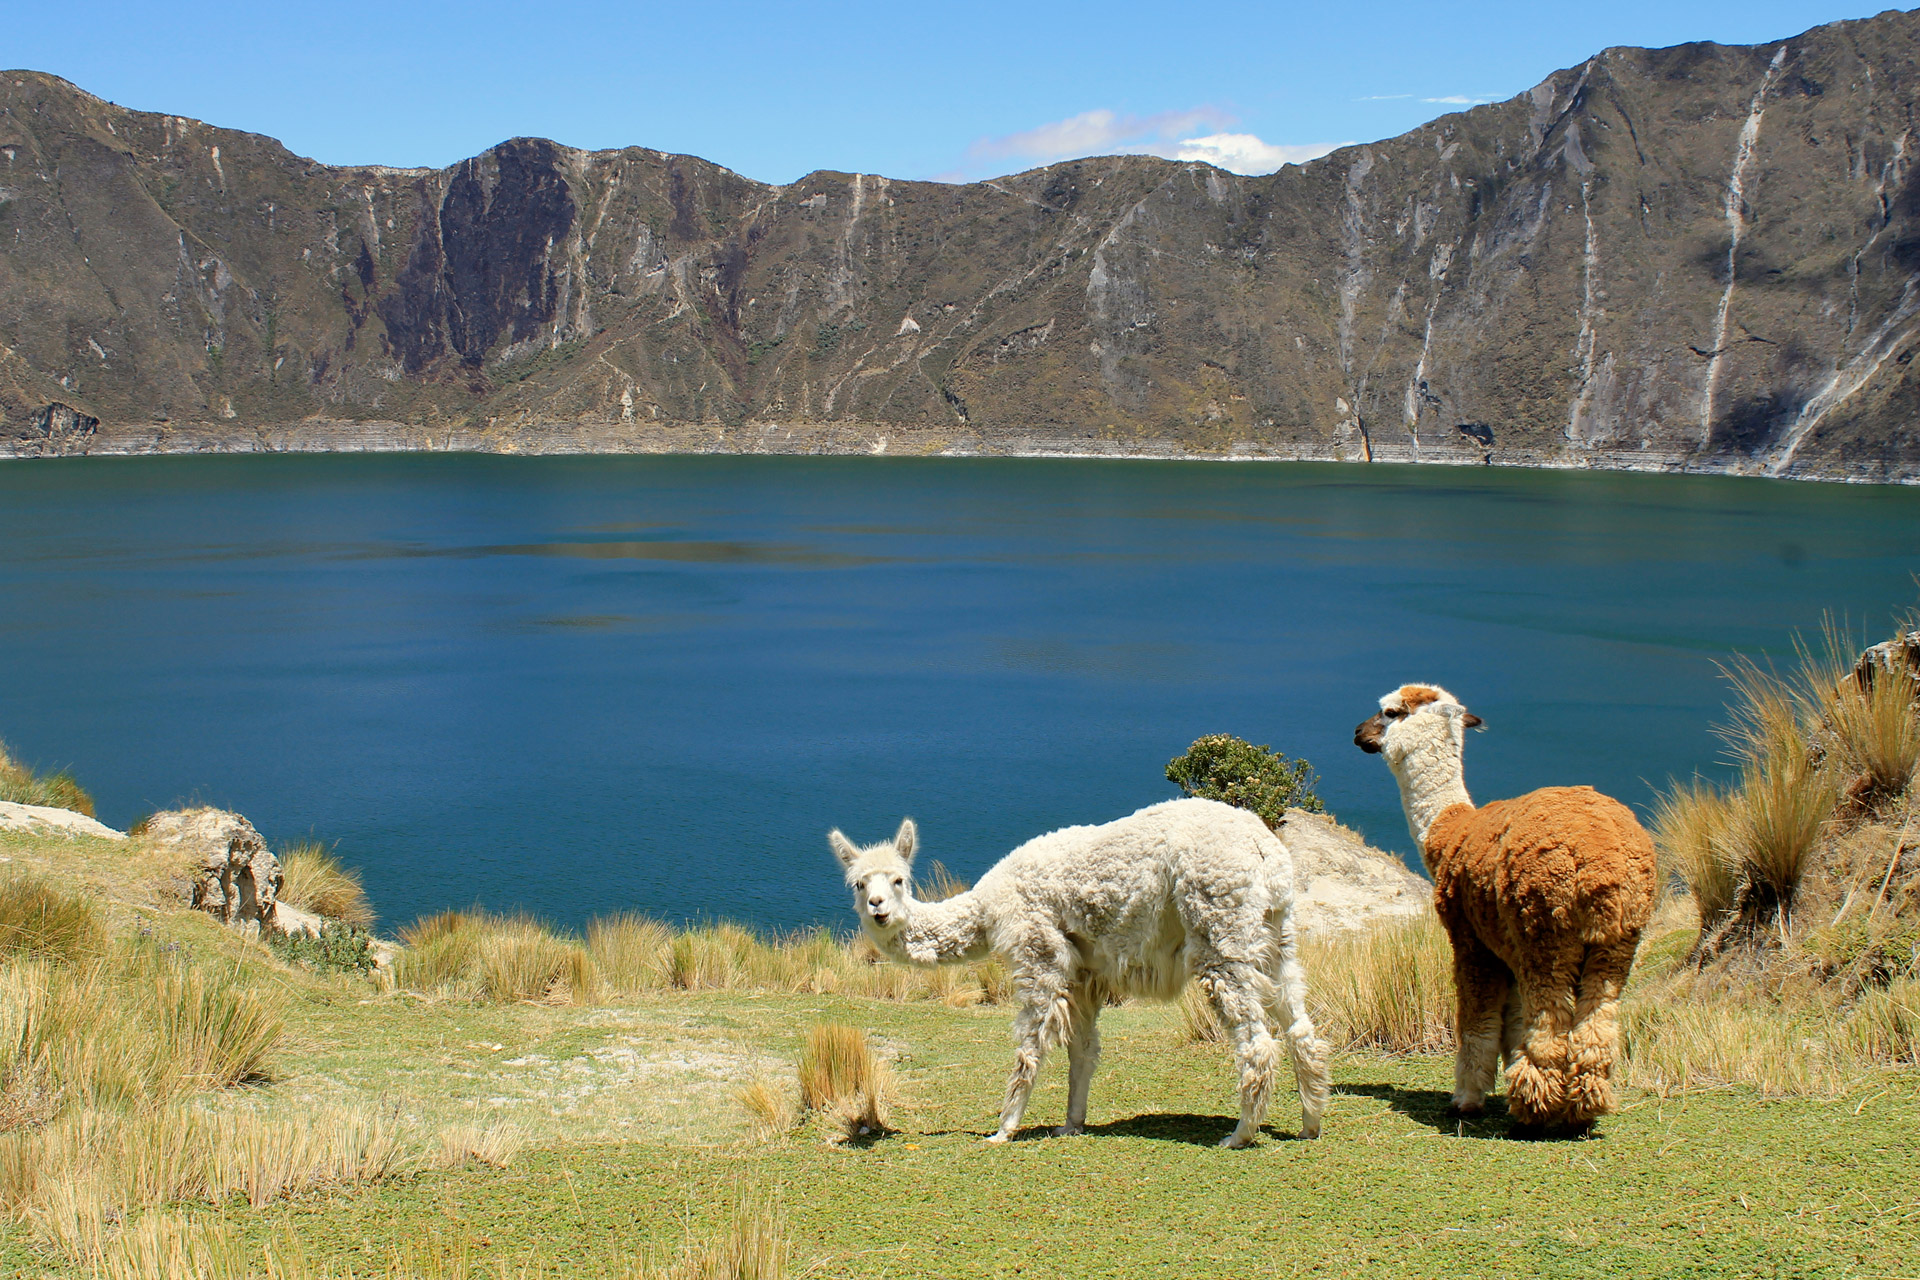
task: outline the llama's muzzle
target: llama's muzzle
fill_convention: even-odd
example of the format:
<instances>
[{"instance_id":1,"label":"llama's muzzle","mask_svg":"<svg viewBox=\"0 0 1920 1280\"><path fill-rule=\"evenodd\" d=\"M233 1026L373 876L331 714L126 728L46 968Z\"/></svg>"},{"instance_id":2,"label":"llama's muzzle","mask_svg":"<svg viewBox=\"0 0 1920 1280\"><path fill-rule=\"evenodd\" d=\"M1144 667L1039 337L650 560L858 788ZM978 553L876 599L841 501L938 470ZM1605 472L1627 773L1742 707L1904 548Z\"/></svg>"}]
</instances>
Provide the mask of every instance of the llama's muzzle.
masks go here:
<instances>
[{"instance_id":1,"label":"llama's muzzle","mask_svg":"<svg viewBox=\"0 0 1920 1280\"><path fill-rule=\"evenodd\" d=\"M1377 713L1357 726L1354 733L1354 744L1368 754L1380 754L1386 729L1384 714Z\"/></svg>"}]
</instances>

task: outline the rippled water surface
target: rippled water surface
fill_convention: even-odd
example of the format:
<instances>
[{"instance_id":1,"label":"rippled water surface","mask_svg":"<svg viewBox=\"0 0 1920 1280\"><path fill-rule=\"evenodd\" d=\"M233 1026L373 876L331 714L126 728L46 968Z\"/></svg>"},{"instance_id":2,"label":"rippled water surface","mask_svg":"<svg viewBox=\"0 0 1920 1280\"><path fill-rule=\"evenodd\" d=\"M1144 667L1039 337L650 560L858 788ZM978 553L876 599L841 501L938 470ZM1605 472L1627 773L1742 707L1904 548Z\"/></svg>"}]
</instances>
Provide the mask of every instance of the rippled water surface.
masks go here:
<instances>
[{"instance_id":1,"label":"rippled water surface","mask_svg":"<svg viewBox=\"0 0 1920 1280\"><path fill-rule=\"evenodd\" d=\"M71 765L114 824L189 798L240 809L277 843L317 834L360 868L387 923L453 904L525 908L570 924L613 909L791 925L851 922L823 833L878 839L913 814L928 852L969 877L1020 840L1064 823L1105 820L1170 794L1163 764L1200 733L1232 732L1312 760L1330 810L1389 848L1410 848L1389 774L1349 741L1379 694L1407 679L1443 682L1489 722L1468 748L1468 785L1486 799L1549 783L1590 782L1641 807L1668 776L1713 768L1723 690L1714 665L1734 651L1782 653L1828 609L1882 633L1914 598L1920 559L1920 491L1695 478L1306 465L984 460L276 456L22 462L0 465L0 736L41 767Z\"/></svg>"}]
</instances>

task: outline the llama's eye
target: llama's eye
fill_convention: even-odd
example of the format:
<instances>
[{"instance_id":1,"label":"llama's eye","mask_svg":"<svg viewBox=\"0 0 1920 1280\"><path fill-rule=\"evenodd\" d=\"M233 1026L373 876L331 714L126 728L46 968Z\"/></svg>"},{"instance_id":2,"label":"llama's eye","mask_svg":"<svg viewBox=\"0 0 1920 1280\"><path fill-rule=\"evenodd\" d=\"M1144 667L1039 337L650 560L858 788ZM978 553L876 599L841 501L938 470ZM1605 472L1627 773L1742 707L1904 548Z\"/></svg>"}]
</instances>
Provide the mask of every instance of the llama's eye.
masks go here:
<instances>
[{"instance_id":1,"label":"llama's eye","mask_svg":"<svg viewBox=\"0 0 1920 1280\"><path fill-rule=\"evenodd\" d=\"M1404 717L1406 713L1404 709L1386 709L1383 713L1388 719L1395 719Z\"/></svg>"},{"instance_id":2,"label":"llama's eye","mask_svg":"<svg viewBox=\"0 0 1920 1280\"><path fill-rule=\"evenodd\" d=\"M893 879L893 887L898 888L903 887L904 881L902 878L897 877Z\"/></svg>"}]
</instances>

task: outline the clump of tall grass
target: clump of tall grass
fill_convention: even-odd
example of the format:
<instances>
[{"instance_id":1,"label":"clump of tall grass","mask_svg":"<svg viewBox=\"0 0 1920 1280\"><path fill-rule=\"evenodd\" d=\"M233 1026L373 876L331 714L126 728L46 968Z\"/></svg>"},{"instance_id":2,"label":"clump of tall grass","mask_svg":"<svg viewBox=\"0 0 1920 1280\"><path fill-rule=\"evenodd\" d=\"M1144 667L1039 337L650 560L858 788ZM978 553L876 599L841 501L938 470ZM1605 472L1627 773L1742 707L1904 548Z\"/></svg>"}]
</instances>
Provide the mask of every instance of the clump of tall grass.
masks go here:
<instances>
[{"instance_id":1,"label":"clump of tall grass","mask_svg":"<svg viewBox=\"0 0 1920 1280\"><path fill-rule=\"evenodd\" d=\"M525 1136L513 1126L502 1124L456 1126L442 1131L439 1137L439 1162L442 1167L453 1168L476 1162L495 1168L506 1168L525 1145Z\"/></svg>"},{"instance_id":2,"label":"clump of tall grass","mask_svg":"<svg viewBox=\"0 0 1920 1280\"><path fill-rule=\"evenodd\" d=\"M0 955L72 963L99 956L105 948L105 931L98 910L90 899L61 891L39 875L15 874L0 877Z\"/></svg>"},{"instance_id":3,"label":"clump of tall grass","mask_svg":"<svg viewBox=\"0 0 1920 1280\"><path fill-rule=\"evenodd\" d=\"M310 841L291 846L280 857L283 879L277 900L359 929L373 925L375 915L367 898L360 874L342 865L331 849L322 844Z\"/></svg>"},{"instance_id":4,"label":"clump of tall grass","mask_svg":"<svg viewBox=\"0 0 1920 1280\"><path fill-rule=\"evenodd\" d=\"M90 901L24 876L8 883L0 901L14 909L0 916L0 935L15 941L0 953L0 1130L42 1122L74 1108L151 1106L198 1090L222 1088L266 1075L281 1032L281 1002L276 992L251 984L237 969L197 965L142 939L107 946L100 921Z\"/></svg>"},{"instance_id":5,"label":"clump of tall grass","mask_svg":"<svg viewBox=\"0 0 1920 1280\"><path fill-rule=\"evenodd\" d=\"M1797 689L1804 719L1816 727L1815 743L1836 757L1834 764L1845 780L1848 801L1866 813L1876 812L1910 788L1920 767L1920 680L1903 664L1861 663L1851 633L1827 619L1819 646L1795 645L1805 674Z\"/></svg>"},{"instance_id":6,"label":"clump of tall grass","mask_svg":"<svg viewBox=\"0 0 1920 1280\"><path fill-rule=\"evenodd\" d=\"M825 1127L829 1140L844 1141L885 1130L895 1089L891 1068L874 1053L863 1030L842 1024L824 1023L810 1028L797 1067L801 1107Z\"/></svg>"},{"instance_id":7,"label":"clump of tall grass","mask_svg":"<svg viewBox=\"0 0 1920 1280\"><path fill-rule=\"evenodd\" d=\"M836 994L893 1000L939 1000L955 1007L1003 1001L1011 989L1004 963L992 958L968 965L923 968L887 962L865 937L837 935L821 927L773 936L728 922L676 931L642 917L623 915L589 924L586 945L610 993L631 996L658 989Z\"/></svg>"},{"instance_id":8,"label":"clump of tall grass","mask_svg":"<svg viewBox=\"0 0 1920 1280\"><path fill-rule=\"evenodd\" d=\"M553 1004L584 1004L594 999L599 981L593 959L579 942L556 934L529 917L450 911L430 916L400 931L406 948L393 966L395 985L405 989L436 992L488 1002L538 1001Z\"/></svg>"},{"instance_id":9,"label":"clump of tall grass","mask_svg":"<svg viewBox=\"0 0 1920 1280\"><path fill-rule=\"evenodd\" d=\"M745 1114L753 1136L762 1140L781 1137L791 1132L798 1123L798 1112L792 1092L777 1082L759 1078L737 1088L732 1095Z\"/></svg>"},{"instance_id":10,"label":"clump of tall grass","mask_svg":"<svg viewBox=\"0 0 1920 1280\"><path fill-rule=\"evenodd\" d=\"M616 996L630 996L661 989L672 984L671 962L674 940L673 931L659 922L630 912L591 921L587 927L586 948L607 990Z\"/></svg>"},{"instance_id":11,"label":"clump of tall grass","mask_svg":"<svg viewBox=\"0 0 1920 1280\"><path fill-rule=\"evenodd\" d=\"M218 1204L239 1196L258 1209L276 1198L324 1187L376 1181L417 1164L390 1123L372 1112L338 1109L286 1121L241 1111L218 1115L183 1104L142 1112L80 1111L47 1125L0 1135L0 1212L31 1229L36 1237L78 1261L110 1256L115 1225L143 1209L190 1201Z\"/></svg>"},{"instance_id":12,"label":"clump of tall grass","mask_svg":"<svg viewBox=\"0 0 1920 1280\"><path fill-rule=\"evenodd\" d=\"M1656 801L1655 835L1664 860L1685 878L1701 911L1700 934L1693 958L1701 964L1738 945L1770 942L1792 912L1796 896L1834 819L1844 783L1836 754L1815 746L1827 723L1822 717L1838 696L1822 668L1804 653L1800 671L1787 678L1744 659L1724 669L1736 696L1728 724L1719 730L1739 771L1736 781L1724 790L1701 780L1675 784Z\"/></svg>"},{"instance_id":13,"label":"clump of tall grass","mask_svg":"<svg viewBox=\"0 0 1920 1280\"><path fill-rule=\"evenodd\" d=\"M317 1266L309 1260L302 1241L287 1227L256 1251L244 1249L234 1229L221 1221L174 1211L145 1212L116 1233L92 1262L93 1275L106 1280L290 1280L548 1280L559 1280L578 1273L578 1263L548 1259L538 1253L517 1259L490 1259L479 1249L486 1243L458 1230L446 1241L437 1236L409 1241L380 1262ZM785 1215L777 1198L747 1192L710 1234L691 1240L666 1262L643 1256L623 1260L607 1270L594 1269L612 1280L785 1280L794 1273Z\"/></svg>"},{"instance_id":14,"label":"clump of tall grass","mask_svg":"<svg viewBox=\"0 0 1920 1280\"><path fill-rule=\"evenodd\" d=\"M0 801L67 809L92 817L96 816L94 801L67 770L48 775L39 775L14 758L4 743L0 741Z\"/></svg>"},{"instance_id":15,"label":"clump of tall grass","mask_svg":"<svg viewBox=\"0 0 1920 1280\"><path fill-rule=\"evenodd\" d=\"M1213 1001L1199 982L1190 980L1183 990L1179 1003L1181 1018L1181 1038L1183 1042L1195 1044L1218 1044L1226 1041L1226 1030Z\"/></svg>"},{"instance_id":16,"label":"clump of tall grass","mask_svg":"<svg viewBox=\"0 0 1920 1280\"><path fill-rule=\"evenodd\" d=\"M1733 804L1727 794L1715 785L1698 778L1688 783L1677 783L1656 798L1653 815L1653 833L1666 877L1676 877L1686 886L1703 920L1721 918L1732 906L1739 886L1737 862L1727 842Z\"/></svg>"},{"instance_id":17,"label":"clump of tall grass","mask_svg":"<svg viewBox=\"0 0 1920 1280\"><path fill-rule=\"evenodd\" d=\"M1431 911L1419 915L1358 930L1308 940L1302 949L1303 964L1311 976L1310 995L1320 1034L1336 1047L1377 1049L1395 1053L1440 1052L1453 1044L1454 997L1451 944Z\"/></svg>"}]
</instances>

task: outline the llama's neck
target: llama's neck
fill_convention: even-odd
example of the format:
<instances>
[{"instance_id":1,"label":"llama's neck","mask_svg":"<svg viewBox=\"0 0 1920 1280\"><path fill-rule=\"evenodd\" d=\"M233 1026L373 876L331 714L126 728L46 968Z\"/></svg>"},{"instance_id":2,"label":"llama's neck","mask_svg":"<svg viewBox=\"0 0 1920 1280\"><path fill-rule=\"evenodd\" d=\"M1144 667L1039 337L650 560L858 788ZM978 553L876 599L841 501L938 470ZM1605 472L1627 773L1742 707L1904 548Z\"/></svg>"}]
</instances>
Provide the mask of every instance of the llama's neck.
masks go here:
<instances>
[{"instance_id":1,"label":"llama's neck","mask_svg":"<svg viewBox=\"0 0 1920 1280\"><path fill-rule=\"evenodd\" d=\"M1464 784L1460 742L1449 732L1445 721L1436 721L1440 731L1410 743L1389 762L1398 784L1409 829L1424 858L1431 826L1442 812L1455 805L1473 803Z\"/></svg>"},{"instance_id":2,"label":"llama's neck","mask_svg":"<svg viewBox=\"0 0 1920 1280\"><path fill-rule=\"evenodd\" d=\"M881 950L894 959L921 965L933 965L982 959L991 951L991 940L985 913L976 892L970 891L939 902L914 902L906 922L889 938L878 940Z\"/></svg>"}]
</instances>

